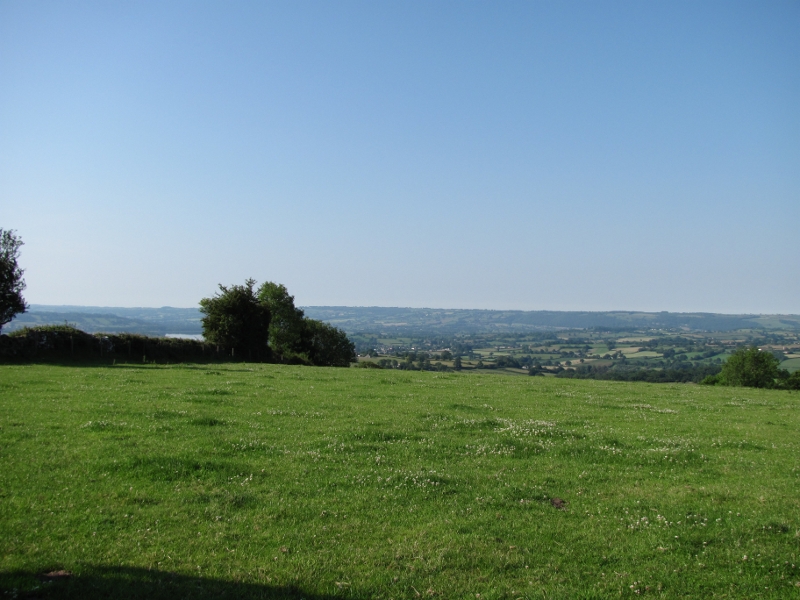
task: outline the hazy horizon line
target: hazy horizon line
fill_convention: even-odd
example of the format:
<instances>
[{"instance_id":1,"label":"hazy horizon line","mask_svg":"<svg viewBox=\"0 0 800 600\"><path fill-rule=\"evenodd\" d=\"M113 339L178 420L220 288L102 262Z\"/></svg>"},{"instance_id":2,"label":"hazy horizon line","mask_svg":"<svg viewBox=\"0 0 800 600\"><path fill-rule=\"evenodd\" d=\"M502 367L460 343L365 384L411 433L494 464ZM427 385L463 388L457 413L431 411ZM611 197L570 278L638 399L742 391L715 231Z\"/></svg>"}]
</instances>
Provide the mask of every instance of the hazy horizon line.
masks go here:
<instances>
[{"instance_id":1,"label":"hazy horizon line","mask_svg":"<svg viewBox=\"0 0 800 600\"><path fill-rule=\"evenodd\" d=\"M653 310L631 309L595 309L571 310L545 308L539 309L493 308L467 308L420 306L391 306L369 305L309 305L297 305L301 309L319 308L338 309L371 309L375 308L384 309L435 310L505 312L550 312L573 313L632 313L655 314L706 314L736 316L748 315L767 316L800 316L800 313L793 313L785 312L778 313L746 311L738 312L717 312L705 310ZM162 309L178 309L187 310L199 307L191 306L184 307L167 305L157 306L111 306L72 304L49 304L31 303L28 307L69 308L127 309L149 309L153 310Z\"/></svg>"}]
</instances>

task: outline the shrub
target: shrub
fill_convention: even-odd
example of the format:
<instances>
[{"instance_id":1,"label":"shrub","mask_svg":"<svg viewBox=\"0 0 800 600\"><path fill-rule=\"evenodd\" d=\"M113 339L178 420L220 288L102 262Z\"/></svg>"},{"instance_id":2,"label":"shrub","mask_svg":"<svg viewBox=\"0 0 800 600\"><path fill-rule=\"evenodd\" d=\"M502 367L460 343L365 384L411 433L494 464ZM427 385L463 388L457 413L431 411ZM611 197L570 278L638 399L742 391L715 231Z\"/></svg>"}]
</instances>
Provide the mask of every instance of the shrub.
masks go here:
<instances>
[{"instance_id":1,"label":"shrub","mask_svg":"<svg viewBox=\"0 0 800 600\"><path fill-rule=\"evenodd\" d=\"M771 388L776 387L776 379L780 376L779 361L772 353L762 351L752 346L745 348L740 348L733 353L724 365L719 376L719 383L723 385L762 388Z\"/></svg>"},{"instance_id":2,"label":"shrub","mask_svg":"<svg viewBox=\"0 0 800 600\"><path fill-rule=\"evenodd\" d=\"M220 353L218 348L198 340L150 337L134 334L90 334L66 325L28 327L0 336L0 360L9 361L52 361L91 361L102 360L162 362L211 361L226 360L230 353Z\"/></svg>"},{"instance_id":3,"label":"shrub","mask_svg":"<svg viewBox=\"0 0 800 600\"><path fill-rule=\"evenodd\" d=\"M384 367L377 363L369 361L365 361L359 362L351 364L352 367L360 368L373 369L383 369Z\"/></svg>"},{"instance_id":4,"label":"shrub","mask_svg":"<svg viewBox=\"0 0 800 600\"><path fill-rule=\"evenodd\" d=\"M236 285L228 287L219 285L220 292L212 298L203 298L200 302L200 309L203 314L202 322L204 338L211 343L230 348L232 355L237 348L242 354L253 361L269 357L268 337L270 321L270 309L258 300L253 289L254 280L248 279L243 286Z\"/></svg>"},{"instance_id":5,"label":"shrub","mask_svg":"<svg viewBox=\"0 0 800 600\"><path fill-rule=\"evenodd\" d=\"M333 366L346 367L357 360L354 345L348 338L344 331L321 321L306 318L304 322L306 330L306 342L308 350L308 356L313 364L319 366Z\"/></svg>"},{"instance_id":6,"label":"shrub","mask_svg":"<svg viewBox=\"0 0 800 600\"><path fill-rule=\"evenodd\" d=\"M789 390L800 390L800 369L784 379L782 383L782 387Z\"/></svg>"}]
</instances>

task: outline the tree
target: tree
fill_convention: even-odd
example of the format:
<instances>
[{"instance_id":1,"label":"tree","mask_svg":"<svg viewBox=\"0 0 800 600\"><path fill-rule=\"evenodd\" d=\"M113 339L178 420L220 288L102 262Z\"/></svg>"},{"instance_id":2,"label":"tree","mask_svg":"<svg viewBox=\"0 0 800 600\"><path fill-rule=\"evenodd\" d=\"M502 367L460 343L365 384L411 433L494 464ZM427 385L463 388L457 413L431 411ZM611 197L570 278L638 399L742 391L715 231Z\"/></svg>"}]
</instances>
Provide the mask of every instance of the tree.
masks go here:
<instances>
[{"instance_id":1,"label":"tree","mask_svg":"<svg viewBox=\"0 0 800 600\"><path fill-rule=\"evenodd\" d=\"M287 288L283 285L272 282L265 282L258 289L258 300L269 309L271 316L268 339L272 352L285 361L289 360L294 356L306 353L309 349L306 340L306 325L303 311L294 306L294 297L288 294Z\"/></svg>"},{"instance_id":2,"label":"tree","mask_svg":"<svg viewBox=\"0 0 800 600\"><path fill-rule=\"evenodd\" d=\"M794 390L800 390L800 370L793 373L787 377L783 380L782 385L785 389Z\"/></svg>"},{"instance_id":3,"label":"tree","mask_svg":"<svg viewBox=\"0 0 800 600\"><path fill-rule=\"evenodd\" d=\"M718 382L723 385L763 388L770 388L775 387L775 380L780 376L779 361L772 353L762 351L755 347L738 348L728 359L718 377Z\"/></svg>"},{"instance_id":4,"label":"tree","mask_svg":"<svg viewBox=\"0 0 800 600\"><path fill-rule=\"evenodd\" d=\"M267 281L255 292L253 288L256 282L248 278L244 286L220 287L220 293L212 298L205 298L200 301L204 334L208 341L236 350L238 356L244 351L253 359L277 359L285 363L295 363L325 366L348 366L356 360L355 347L344 331L319 321L305 318L303 311L294 306L294 299L283 285Z\"/></svg>"},{"instance_id":5,"label":"tree","mask_svg":"<svg viewBox=\"0 0 800 600\"><path fill-rule=\"evenodd\" d=\"M253 289L256 280L248 279L243 286L236 285L229 287L219 285L220 292L212 298L203 298L200 302L200 311L205 315L202 319L204 337L210 342L231 349L232 353L238 350L240 355L252 359L260 359L269 358L270 354L268 343L270 320L270 311L267 305L259 301Z\"/></svg>"},{"instance_id":6,"label":"tree","mask_svg":"<svg viewBox=\"0 0 800 600\"><path fill-rule=\"evenodd\" d=\"M22 293L26 286L22 277L24 272L18 265L17 261L20 247L23 243L13 230L4 230L0 227L0 328L12 320L15 315L26 311L28 307L25 303Z\"/></svg>"},{"instance_id":7,"label":"tree","mask_svg":"<svg viewBox=\"0 0 800 600\"><path fill-rule=\"evenodd\" d=\"M356 361L355 345L348 339L345 332L324 322L306 318L304 321L305 325L305 349L309 358L314 365L321 366L333 366L348 367L350 363Z\"/></svg>"}]
</instances>

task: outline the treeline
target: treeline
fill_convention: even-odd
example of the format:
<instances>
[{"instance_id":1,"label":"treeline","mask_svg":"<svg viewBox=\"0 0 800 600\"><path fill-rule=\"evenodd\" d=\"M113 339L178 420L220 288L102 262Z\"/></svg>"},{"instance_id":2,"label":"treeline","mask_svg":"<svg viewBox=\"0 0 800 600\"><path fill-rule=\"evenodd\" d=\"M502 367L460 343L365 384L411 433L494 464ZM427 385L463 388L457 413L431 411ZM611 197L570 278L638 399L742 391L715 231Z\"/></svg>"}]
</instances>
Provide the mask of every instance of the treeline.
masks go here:
<instances>
[{"instance_id":1,"label":"treeline","mask_svg":"<svg viewBox=\"0 0 800 600\"><path fill-rule=\"evenodd\" d=\"M200 302L201 319L204 337L209 343L229 349L232 356L239 356L248 360L294 364L347 367L356 360L355 347L344 331L321 321L305 317L304 312L295 306L293 296L289 295L285 286L272 282L265 282L255 291L255 280L247 279L244 285L219 286L219 292L211 298L203 298Z\"/></svg>"},{"instance_id":2,"label":"treeline","mask_svg":"<svg viewBox=\"0 0 800 600\"><path fill-rule=\"evenodd\" d=\"M79 361L158 362L162 363L220 361L231 360L230 354L223 349L197 340L153 337L136 334L91 334L67 325L52 325L19 329L7 335L0 335L0 360L6 362L29 361Z\"/></svg>"},{"instance_id":3,"label":"treeline","mask_svg":"<svg viewBox=\"0 0 800 600\"><path fill-rule=\"evenodd\" d=\"M738 348L726 362L718 374L711 375L700 382L706 385L735 386L775 389L800 390L800 370L790 374L788 370L780 369L780 360L774 353L762 350L754 346Z\"/></svg>"},{"instance_id":4,"label":"treeline","mask_svg":"<svg viewBox=\"0 0 800 600\"><path fill-rule=\"evenodd\" d=\"M690 382L699 383L708 377L718 374L722 367L718 365L694 365L686 363L675 368L655 369L620 365L604 366L582 365L572 369L565 369L556 373L556 377L564 378L624 381L634 381L654 383L668 383L673 382L686 383ZM531 375L537 374L534 370L530 370Z\"/></svg>"},{"instance_id":5,"label":"treeline","mask_svg":"<svg viewBox=\"0 0 800 600\"><path fill-rule=\"evenodd\" d=\"M68 325L55 325L24 328L0 337L0 360L11 361L50 360L79 361L167 362L243 361L347 367L356 360L354 345L343 331L328 324L305 317L303 311L294 307L294 300L283 285L267 282L256 291L253 280L247 280L243 286L219 286L220 293L200 301L204 340L166 338L124 333L110 334L100 333L90 334Z\"/></svg>"},{"instance_id":6,"label":"treeline","mask_svg":"<svg viewBox=\"0 0 800 600\"><path fill-rule=\"evenodd\" d=\"M582 365L572 369L558 370L555 377L568 378L650 382L648 383L691 382L712 385L750 387L773 389L800 390L800 370L790 374L787 370L779 369L780 361L772 352L761 350L754 346L738 348L723 365L681 363L672 368L658 369L638 368L625 365L600 366ZM529 374L534 375L543 373L531 370Z\"/></svg>"}]
</instances>

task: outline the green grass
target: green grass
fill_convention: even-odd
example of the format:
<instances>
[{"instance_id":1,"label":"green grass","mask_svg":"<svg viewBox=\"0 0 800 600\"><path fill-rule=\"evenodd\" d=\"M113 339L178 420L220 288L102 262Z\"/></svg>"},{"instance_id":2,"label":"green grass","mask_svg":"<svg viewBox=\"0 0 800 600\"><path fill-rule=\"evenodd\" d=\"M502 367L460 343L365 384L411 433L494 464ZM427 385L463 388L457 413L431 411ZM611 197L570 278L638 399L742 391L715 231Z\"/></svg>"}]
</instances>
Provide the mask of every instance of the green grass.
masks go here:
<instances>
[{"instance_id":1,"label":"green grass","mask_svg":"<svg viewBox=\"0 0 800 600\"><path fill-rule=\"evenodd\" d=\"M530 377L495 377L478 373L433 373L229 364L206 366L0 366L0 586L8 597L202 598L239 597L320 598L526 598L683 597L800 598L800 395L787 392L683 385L656 385ZM74 574L65 580L41 581L35 576L62 568ZM563 510L553 506L554 497L567 502Z\"/></svg>"},{"instance_id":2,"label":"green grass","mask_svg":"<svg viewBox=\"0 0 800 600\"><path fill-rule=\"evenodd\" d=\"M800 370L800 358L793 358L783 361L780 366L780 367L787 370L791 372L796 372L794 371Z\"/></svg>"}]
</instances>

